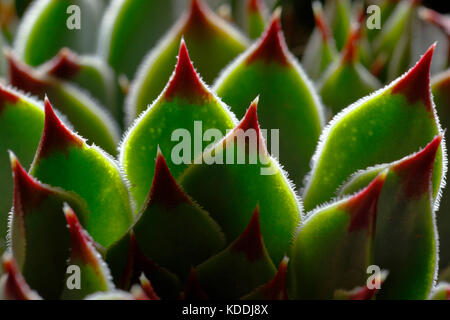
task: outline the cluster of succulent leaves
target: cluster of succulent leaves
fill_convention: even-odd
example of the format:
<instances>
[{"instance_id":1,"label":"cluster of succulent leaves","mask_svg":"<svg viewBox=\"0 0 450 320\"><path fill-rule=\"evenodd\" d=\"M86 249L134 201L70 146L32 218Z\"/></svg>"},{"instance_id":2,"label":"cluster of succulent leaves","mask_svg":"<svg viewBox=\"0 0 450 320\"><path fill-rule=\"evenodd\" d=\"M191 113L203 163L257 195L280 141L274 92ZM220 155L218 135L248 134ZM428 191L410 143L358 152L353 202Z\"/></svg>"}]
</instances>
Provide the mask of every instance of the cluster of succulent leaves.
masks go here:
<instances>
[{"instance_id":1,"label":"cluster of succulent leaves","mask_svg":"<svg viewBox=\"0 0 450 320\"><path fill-rule=\"evenodd\" d=\"M181 11L179 1L127 0L97 1L77 0L6 1L1 10L11 12L0 28L0 253L4 251L0 281L0 299L450 299L450 241L450 195L445 192L446 148L443 129L450 124L449 18L421 6L416 0L378 1L381 11L381 30L371 28L365 5L347 0L312 2L316 25L300 63L285 43L282 25L283 10L261 0L225 1L216 11L202 0L190 0ZM196 135L195 121L201 121L202 130L216 129L207 146L195 143L182 153L172 135L178 129ZM80 30L65 27L70 5L77 5L82 15ZM239 133L250 129L256 132L257 151L237 142ZM71 267L77 266L81 273L81 289L68 289ZM366 286L371 264L382 269L375 279L382 283L381 288ZM273 141L261 129L279 129L279 150ZM189 161L180 163L174 153ZM240 162L237 155L242 153L247 158Z\"/></svg>"}]
</instances>

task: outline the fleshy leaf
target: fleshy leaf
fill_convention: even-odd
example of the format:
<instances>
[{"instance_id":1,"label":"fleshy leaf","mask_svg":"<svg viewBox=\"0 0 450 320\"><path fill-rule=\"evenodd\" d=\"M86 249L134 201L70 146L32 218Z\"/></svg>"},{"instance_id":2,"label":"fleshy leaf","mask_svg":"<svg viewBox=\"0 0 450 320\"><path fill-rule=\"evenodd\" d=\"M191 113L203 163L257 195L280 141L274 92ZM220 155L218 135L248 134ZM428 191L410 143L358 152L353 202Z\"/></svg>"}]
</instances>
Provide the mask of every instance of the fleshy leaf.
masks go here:
<instances>
[{"instance_id":1,"label":"fleshy leaf","mask_svg":"<svg viewBox=\"0 0 450 320\"><path fill-rule=\"evenodd\" d=\"M279 138L267 145L272 151L279 143L279 154L273 154L286 169L297 186L301 186L305 175L310 169L309 164L318 140L324 121L323 109L312 85L296 60L288 50L281 30L280 11L274 13L270 25L257 43L245 52L228 67L214 85L214 89L224 102L231 106L238 118L243 117L247 107L255 96L260 95L259 117L262 126L273 135L272 129L279 129Z\"/></svg>"},{"instance_id":2,"label":"fleshy leaf","mask_svg":"<svg viewBox=\"0 0 450 320\"><path fill-rule=\"evenodd\" d=\"M368 97L353 104L334 117L322 135L313 160L313 168L303 194L305 210L309 210L331 199L338 188L353 172L381 163L388 163L415 152L418 148L426 145L433 137L441 132L430 93L429 71L434 44L413 68L406 74L389 85ZM438 205L439 191L443 182L442 178L445 173L445 156L440 148L436 157L433 181L433 193Z\"/></svg>"},{"instance_id":3,"label":"fleshy leaf","mask_svg":"<svg viewBox=\"0 0 450 320\"><path fill-rule=\"evenodd\" d=\"M158 144L163 150L171 150L171 157L168 161L168 166L172 174L176 178L184 171L189 163L204 150L200 144L203 140L203 133L209 129L216 129L223 136L226 130L234 127L234 115L228 111L228 107L219 100L201 81L190 60L186 46L182 39L179 53L177 66L167 86L155 102L145 111L128 131L121 146L120 162L131 185L131 192L139 207L143 204L152 183L155 165L155 156Z\"/></svg>"},{"instance_id":4,"label":"fleshy leaf","mask_svg":"<svg viewBox=\"0 0 450 320\"><path fill-rule=\"evenodd\" d=\"M299 230L290 255L289 272L289 297L296 299L333 299L335 290L340 289L349 290L365 282L367 275L366 271L371 262L371 255L377 214L380 212L377 208L379 197L387 174L385 170L373 180L369 186L355 195L319 208L309 214L307 219L303 222Z\"/></svg>"},{"instance_id":5,"label":"fleshy leaf","mask_svg":"<svg viewBox=\"0 0 450 320\"><path fill-rule=\"evenodd\" d=\"M21 58L28 64L36 66L50 59L63 47L68 47L82 53L92 51L96 38L97 22L101 13L101 1L79 0L44 0L40 1L35 1L27 10L17 31L14 46ZM76 21L69 16L78 10L81 16L79 28L71 27ZM68 8L73 5L77 5L78 9Z\"/></svg>"},{"instance_id":6,"label":"fleshy leaf","mask_svg":"<svg viewBox=\"0 0 450 320\"><path fill-rule=\"evenodd\" d=\"M153 183L136 222L133 227L137 242L143 254L159 265L166 268L175 273L182 279L186 279L191 267L199 264L215 254L225 246L225 239L217 223L210 218L208 213L202 209L190 199L188 195L183 192L171 174L163 156L159 150L156 159ZM156 242L160 245L155 246Z\"/></svg>"},{"instance_id":7,"label":"fleshy leaf","mask_svg":"<svg viewBox=\"0 0 450 320\"><path fill-rule=\"evenodd\" d=\"M253 39L259 38L264 30L266 22L268 19L268 9L265 4L264 0L247 0L246 16L247 20L247 32L250 38Z\"/></svg>"},{"instance_id":8,"label":"fleshy leaf","mask_svg":"<svg viewBox=\"0 0 450 320\"><path fill-rule=\"evenodd\" d=\"M125 74L128 78L132 78L139 64L142 60L147 52L154 47L157 41L171 25L173 18L173 0L160 1L136 0L112 0L110 3L103 17L100 27L98 41L98 51L101 57L111 65L118 74Z\"/></svg>"},{"instance_id":9,"label":"fleshy leaf","mask_svg":"<svg viewBox=\"0 0 450 320\"><path fill-rule=\"evenodd\" d=\"M66 203L63 210L67 222L71 237L71 243L70 258L68 262L68 266L78 266L81 278L80 283L80 288L76 290L65 287L62 295L62 299L67 299L76 300L81 299L90 294L101 291L108 291L114 289L111 278L110 271L95 248L93 241L87 233L82 227L74 211ZM69 282L70 278L65 281Z\"/></svg>"},{"instance_id":10,"label":"fleshy leaf","mask_svg":"<svg viewBox=\"0 0 450 320\"><path fill-rule=\"evenodd\" d=\"M310 77L315 80L318 79L325 70L332 62L336 60L338 55L334 39L333 38L332 33L322 9L322 4L318 1L314 1L312 4L316 27L310 37L306 46L302 60L302 65L304 66L305 70Z\"/></svg>"},{"instance_id":11,"label":"fleshy leaf","mask_svg":"<svg viewBox=\"0 0 450 320\"><path fill-rule=\"evenodd\" d=\"M296 228L300 220L302 209L293 190L275 159L271 158L266 149L258 123L256 112L257 106L257 100L255 100L238 126L221 141L211 148L207 149L197 163L190 166L180 178L180 182L186 192L202 206L221 227L228 243L236 239L245 229L253 209L259 203L261 215L261 227L266 247L275 264L280 263L292 240Z\"/></svg>"},{"instance_id":12,"label":"fleshy leaf","mask_svg":"<svg viewBox=\"0 0 450 320\"><path fill-rule=\"evenodd\" d=\"M24 278L18 269L16 263L14 259L10 253L5 253L2 259L3 261L3 271L4 273L0 279L0 300L41 300L42 298L34 291L29 287Z\"/></svg>"},{"instance_id":13,"label":"fleshy leaf","mask_svg":"<svg viewBox=\"0 0 450 320\"><path fill-rule=\"evenodd\" d=\"M77 130L91 142L100 146L110 153L116 155L116 144L119 139L119 130L109 113L100 106L85 93L67 82L59 80L56 78L40 74L37 70L33 69L19 61L11 52L8 53L9 73L9 82L13 85L25 91L38 96L42 99L47 96L56 104L61 112L68 117L70 123L74 125Z\"/></svg>"},{"instance_id":14,"label":"fleshy leaf","mask_svg":"<svg viewBox=\"0 0 450 320\"><path fill-rule=\"evenodd\" d=\"M374 250L374 263L384 269L389 270L389 277L384 286L377 296L378 299L426 299L437 275L437 235L433 205L432 188L432 174L435 158L443 136L437 136L421 151L390 164L382 165L372 169L358 173L342 188L341 194L348 193L360 186L370 173L379 168L389 168L389 173L379 201L379 213L377 220Z\"/></svg>"},{"instance_id":15,"label":"fleshy leaf","mask_svg":"<svg viewBox=\"0 0 450 320\"><path fill-rule=\"evenodd\" d=\"M252 292L241 299L245 300L287 300L288 298L286 282L287 268L288 262L288 258L285 257L280 264L277 273L274 278L267 283L257 288Z\"/></svg>"},{"instance_id":16,"label":"fleshy leaf","mask_svg":"<svg viewBox=\"0 0 450 320\"><path fill-rule=\"evenodd\" d=\"M329 67L321 79L318 88L324 104L331 109L332 114L334 115L358 99L371 93L381 87L381 83L359 62L358 43L360 36L360 26L356 26L351 32L344 47L340 58Z\"/></svg>"},{"instance_id":17,"label":"fleshy leaf","mask_svg":"<svg viewBox=\"0 0 450 320\"><path fill-rule=\"evenodd\" d=\"M239 54L244 51L247 45L247 40L223 20L207 8L203 0L191 0L191 4L188 10L175 25L143 61L134 79L126 105L127 119L129 123L143 111L147 109L147 106L155 100L163 89L169 79L175 63L177 51L182 36L190 49L192 58L195 62L199 72L207 83L211 83L228 63Z\"/></svg>"},{"instance_id":18,"label":"fleshy leaf","mask_svg":"<svg viewBox=\"0 0 450 320\"><path fill-rule=\"evenodd\" d=\"M30 171L32 175L40 180L53 186L57 186L77 194L86 202L89 213L89 217L84 225L91 236L100 244L107 247L120 238L127 230L131 224L132 216L129 194L124 182L121 177L116 162L96 146L90 146L80 137L68 129L56 116L49 101L45 102L45 126L37 152Z\"/></svg>"},{"instance_id":19,"label":"fleshy leaf","mask_svg":"<svg viewBox=\"0 0 450 320\"><path fill-rule=\"evenodd\" d=\"M447 70L433 77L431 87L434 100L436 104L436 109L443 128L450 128L450 69ZM440 203L440 209L437 216L437 221L440 241L442 244L446 244L450 243L450 192L448 188L444 189ZM450 245L441 245L439 251L439 260L440 270L450 265ZM446 148L448 150L449 145L447 141Z\"/></svg>"},{"instance_id":20,"label":"fleshy leaf","mask_svg":"<svg viewBox=\"0 0 450 320\"><path fill-rule=\"evenodd\" d=\"M42 131L44 124L44 113L40 102L30 98L15 90L0 84L0 182L0 217L0 254L5 246L4 239L6 238L7 222L7 217L12 205L13 183L7 150L13 150L22 161L23 164L27 167L31 164L34 154L39 142L39 137Z\"/></svg>"},{"instance_id":21,"label":"fleshy leaf","mask_svg":"<svg viewBox=\"0 0 450 320\"><path fill-rule=\"evenodd\" d=\"M86 55L81 56L67 48L62 48L56 56L39 67L38 71L51 76L74 83L86 91L92 96L98 99L100 103L108 109L117 121L121 121L123 116L120 104L118 100L120 99L118 86L115 82L113 70L102 60L98 56Z\"/></svg>"},{"instance_id":22,"label":"fleshy leaf","mask_svg":"<svg viewBox=\"0 0 450 320\"><path fill-rule=\"evenodd\" d=\"M272 279L276 273L276 269L271 260L264 245L263 237L261 233L259 220L260 216L258 206L254 212L246 228L241 235L224 250L203 263L196 268L196 272L199 282L209 297L213 298L232 299L236 299L248 293L256 287L265 283Z\"/></svg>"},{"instance_id":23,"label":"fleshy leaf","mask_svg":"<svg viewBox=\"0 0 450 320\"><path fill-rule=\"evenodd\" d=\"M15 156L11 153L11 164L14 177L14 204L10 224L9 237L14 257L27 282L33 289L37 290L42 297L48 299L56 299L60 297L63 288L66 271L66 261L69 256L70 240L62 210L63 203L67 202L79 210L84 222L88 217L85 205L77 196L57 188L42 184L28 174L20 164Z\"/></svg>"}]
</instances>

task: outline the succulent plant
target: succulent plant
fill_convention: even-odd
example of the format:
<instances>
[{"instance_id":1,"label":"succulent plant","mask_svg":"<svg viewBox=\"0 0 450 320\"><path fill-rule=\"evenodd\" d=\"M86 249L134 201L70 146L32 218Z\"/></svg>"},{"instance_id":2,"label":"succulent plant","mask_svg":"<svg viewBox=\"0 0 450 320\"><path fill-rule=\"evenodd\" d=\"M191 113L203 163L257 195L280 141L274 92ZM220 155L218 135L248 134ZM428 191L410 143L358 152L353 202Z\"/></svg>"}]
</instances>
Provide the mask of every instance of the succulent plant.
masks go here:
<instances>
[{"instance_id":1,"label":"succulent plant","mask_svg":"<svg viewBox=\"0 0 450 320\"><path fill-rule=\"evenodd\" d=\"M219 9L205 0L175 1L113 0L108 2L80 0L15 1L2 9L0 27L0 252L3 256L0 277L0 300L76 299L99 300L174 300L238 299L249 300L326 299L353 300L386 299L419 299L450 300L450 196L445 187L447 164L445 129L450 123L450 64L449 17L422 6L416 0L354 2L346 0L313 1L311 9L316 26L304 47L295 47L297 33L292 1L224 1ZM378 5L381 30L372 27L374 18L366 6L372 4Z\"/></svg>"}]
</instances>

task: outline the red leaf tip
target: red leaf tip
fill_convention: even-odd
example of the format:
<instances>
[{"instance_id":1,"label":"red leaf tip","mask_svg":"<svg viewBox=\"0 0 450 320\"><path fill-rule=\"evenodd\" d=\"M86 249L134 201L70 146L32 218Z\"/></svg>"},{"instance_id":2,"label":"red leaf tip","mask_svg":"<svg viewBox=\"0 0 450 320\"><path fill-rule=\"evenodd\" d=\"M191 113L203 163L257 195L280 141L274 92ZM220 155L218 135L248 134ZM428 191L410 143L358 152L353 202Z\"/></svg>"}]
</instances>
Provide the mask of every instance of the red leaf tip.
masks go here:
<instances>
[{"instance_id":1,"label":"red leaf tip","mask_svg":"<svg viewBox=\"0 0 450 320\"><path fill-rule=\"evenodd\" d=\"M171 78L165 91L164 96L169 101L176 97L188 100L191 103L203 104L207 100L211 99L211 94L207 89L200 79L199 75L197 74L191 61L189 55L184 39L182 39L180 45L177 63L174 73Z\"/></svg>"},{"instance_id":2,"label":"red leaf tip","mask_svg":"<svg viewBox=\"0 0 450 320\"><path fill-rule=\"evenodd\" d=\"M435 42L425 53L413 68L412 68L392 87L392 94L400 94L404 95L409 103L413 104L420 101L425 105L428 111L432 111L432 104L430 86L430 69L432 58L436 44Z\"/></svg>"},{"instance_id":3,"label":"red leaf tip","mask_svg":"<svg viewBox=\"0 0 450 320\"><path fill-rule=\"evenodd\" d=\"M14 213L26 214L31 210L37 207L41 202L44 199L50 194L50 190L27 173L27 172L22 166L13 152L9 151L10 162L14 178L13 205L14 203Z\"/></svg>"},{"instance_id":4,"label":"red leaf tip","mask_svg":"<svg viewBox=\"0 0 450 320\"><path fill-rule=\"evenodd\" d=\"M46 85L45 81L36 77L32 69L27 65L19 61L15 56L12 51L6 49L4 53L9 66L9 83L14 86L19 88L24 91L37 95L41 95L45 89Z\"/></svg>"},{"instance_id":5,"label":"red leaf tip","mask_svg":"<svg viewBox=\"0 0 450 320\"><path fill-rule=\"evenodd\" d=\"M160 300L160 298L155 292L150 282L143 272L139 278L141 286L141 287L144 292L149 299L152 300Z\"/></svg>"},{"instance_id":6,"label":"red leaf tip","mask_svg":"<svg viewBox=\"0 0 450 320\"><path fill-rule=\"evenodd\" d=\"M315 22L318 29L321 32L322 38L324 42L328 41L331 37L331 31L327 21L323 13L322 3L318 1L314 1L312 5Z\"/></svg>"},{"instance_id":7,"label":"red leaf tip","mask_svg":"<svg viewBox=\"0 0 450 320\"><path fill-rule=\"evenodd\" d=\"M208 300L208 296L207 296L198 279L194 268L191 268L189 275L186 282L185 288L183 294L183 299L186 300Z\"/></svg>"},{"instance_id":8,"label":"red leaf tip","mask_svg":"<svg viewBox=\"0 0 450 320\"><path fill-rule=\"evenodd\" d=\"M56 115L47 97L45 97L45 115L44 128L38 149L38 155L37 159L44 158L55 152L59 152L66 153L67 149L72 146L79 147L83 146L84 141L66 127Z\"/></svg>"},{"instance_id":9,"label":"red leaf tip","mask_svg":"<svg viewBox=\"0 0 450 320\"><path fill-rule=\"evenodd\" d=\"M33 291L31 289L26 282L23 276L19 271L16 263L11 253L8 252L3 255L3 270L6 276L6 280L4 283L4 292L2 293L6 299L15 300L36 300L41 298Z\"/></svg>"},{"instance_id":10,"label":"red leaf tip","mask_svg":"<svg viewBox=\"0 0 450 320\"><path fill-rule=\"evenodd\" d=\"M247 10L251 13L265 12L266 11L265 2L261 0L248 0L247 5Z\"/></svg>"},{"instance_id":11,"label":"red leaf tip","mask_svg":"<svg viewBox=\"0 0 450 320\"><path fill-rule=\"evenodd\" d=\"M230 247L232 251L244 253L247 258L250 262L254 262L261 258L264 254L265 246L264 248L263 240L260 228L260 216L259 203L255 209L253 213L249 223L246 228L240 236L232 243Z\"/></svg>"},{"instance_id":12,"label":"red leaf tip","mask_svg":"<svg viewBox=\"0 0 450 320\"><path fill-rule=\"evenodd\" d=\"M181 188L172 175L168 167L165 159L158 147L157 157L155 163L155 171L153 180L148 197L149 199L149 204L157 203L166 207L167 208L173 208L181 203L186 202L191 203L191 200Z\"/></svg>"},{"instance_id":13,"label":"red leaf tip","mask_svg":"<svg viewBox=\"0 0 450 320\"><path fill-rule=\"evenodd\" d=\"M261 287L260 286L260 291L263 299L272 300L288 300L288 296L286 284L287 268L288 263L289 259L286 257L284 257L280 264L277 272L274 278L269 282Z\"/></svg>"},{"instance_id":14,"label":"red leaf tip","mask_svg":"<svg viewBox=\"0 0 450 320\"><path fill-rule=\"evenodd\" d=\"M348 63L355 63L358 57L358 43L360 36L361 29L359 25L356 24L352 26L352 27L349 35L345 45L344 46L342 56L342 62L343 64Z\"/></svg>"},{"instance_id":15,"label":"red leaf tip","mask_svg":"<svg viewBox=\"0 0 450 320\"><path fill-rule=\"evenodd\" d=\"M85 263L98 268L98 263L95 250L93 246L93 241L87 233L82 227L75 213L69 205L65 203L63 209L71 236L71 259L76 260L80 260Z\"/></svg>"},{"instance_id":16,"label":"red leaf tip","mask_svg":"<svg viewBox=\"0 0 450 320\"><path fill-rule=\"evenodd\" d=\"M350 198L341 205L341 208L349 212L350 216L350 221L348 229L348 232L351 232L363 229L367 231L367 236L374 235L378 200L387 175L387 169L378 175L366 188Z\"/></svg>"},{"instance_id":17,"label":"red leaf tip","mask_svg":"<svg viewBox=\"0 0 450 320\"><path fill-rule=\"evenodd\" d=\"M274 12L270 23L268 27L265 31L260 39L257 43L253 51L246 60L247 64L250 64L256 61L262 60L267 63L275 62L281 65L286 66L290 65L288 58L288 51L287 47L282 30L281 23L281 9L277 8Z\"/></svg>"},{"instance_id":18,"label":"red leaf tip","mask_svg":"<svg viewBox=\"0 0 450 320\"><path fill-rule=\"evenodd\" d=\"M44 73L63 79L69 79L77 74L81 67L79 63L79 56L67 48L62 48L55 57L51 60L45 65L43 67Z\"/></svg>"},{"instance_id":19,"label":"red leaf tip","mask_svg":"<svg viewBox=\"0 0 450 320\"><path fill-rule=\"evenodd\" d=\"M415 154L402 160L393 167L394 172L402 178L405 195L409 198L415 198L428 191L431 186L432 176L435 158L442 140L442 135L438 135L423 149Z\"/></svg>"},{"instance_id":20,"label":"red leaf tip","mask_svg":"<svg viewBox=\"0 0 450 320\"><path fill-rule=\"evenodd\" d=\"M19 97L6 87L1 84L0 85L0 114L6 106L7 103L14 104L18 103Z\"/></svg>"}]
</instances>

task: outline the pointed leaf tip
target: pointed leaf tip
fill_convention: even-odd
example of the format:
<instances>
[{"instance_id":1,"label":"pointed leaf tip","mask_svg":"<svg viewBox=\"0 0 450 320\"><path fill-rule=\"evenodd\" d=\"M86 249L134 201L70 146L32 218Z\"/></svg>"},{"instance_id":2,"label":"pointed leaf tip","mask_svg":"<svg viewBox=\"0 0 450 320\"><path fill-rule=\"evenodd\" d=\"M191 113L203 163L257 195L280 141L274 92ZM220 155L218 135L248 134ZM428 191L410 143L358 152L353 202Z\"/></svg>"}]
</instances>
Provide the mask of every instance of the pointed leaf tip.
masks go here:
<instances>
[{"instance_id":1,"label":"pointed leaf tip","mask_svg":"<svg viewBox=\"0 0 450 320\"><path fill-rule=\"evenodd\" d=\"M262 36L257 44L254 50L246 60L247 64L250 64L261 59L267 63L276 62L281 65L288 66L289 64L287 53L287 47L282 30L281 23L281 9L276 9L273 15L270 23L268 27Z\"/></svg>"},{"instance_id":2,"label":"pointed leaf tip","mask_svg":"<svg viewBox=\"0 0 450 320\"><path fill-rule=\"evenodd\" d=\"M260 130L258 121L257 112L257 108L259 100L259 96L253 100L246 113L241 121L237 126L235 130L240 129L244 131L251 129L255 130L259 135Z\"/></svg>"},{"instance_id":3,"label":"pointed leaf tip","mask_svg":"<svg viewBox=\"0 0 450 320\"><path fill-rule=\"evenodd\" d=\"M265 3L261 0L249 0L247 6L248 11L254 13L260 12L265 10Z\"/></svg>"},{"instance_id":4,"label":"pointed leaf tip","mask_svg":"<svg viewBox=\"0 0 450 320\"><path fill-rule=\"evenodd\" d=\"M62 48L59 52L53 59L49 61L47 65L44 67L45 73L55 76L62 79L69 79L77 74L81 67L79 63L79 57L73 52L67 48Z\"/></svg>"},{"instance_id":5,"label":"pointed leaf tip","mask_svg":"<svg viewBox=\"0 0 450 320\"><path fill-rule=\"evenodd\" d=\"M321 33L323 41L325 42L329 39L331 38L331 30L325 17L323 13L323 11L322 4L318 1L314 1L312 6L313 8L313 12L316 25L318 29Z\"/></svg>"},{"instance_id":6,"label":"pointed leaf tip","mask_svg":"<svg viewBox=\"0 0 450 320\"><path fill-rule=\"evenodd\" d=\"M69 205L65 204L63 209L71 236L71 258L74 260L80 260L85 263L97 267L98 263L95 250L93 246L93 241L90 237L82 227L75 213Z\"/></svg>"},{"instance_id":7,"label":"pointed leaf tip","mask_svg":"<svg viewBox=\"0 0 450 320\"><path fill-rule=\"evenodd\" d=\"M144 292L149 299L152 300L160 300L160 298L155 292L150 282L143 272L139 278L141 286L141 287Z\"/></svg>"},{"instance_id":8,"label":"pointed leaf tip","mask_svg":"<svg viewBox=\"0 0 450 320\"><path fill-rule=\"evenodd\" d=\"M20 300L36 300L41 299L28 285L25 280L23 276L19 271L16 263L13 257L10 253L6 253L3 257L3 270L7 278L4 284L3 292L0 293L0 295L3 295L3 299Z\"/></svg>"},{"instance_id":9,"label":"pointed leaf tip","mask_svg":"<svg viewBox=\"0 0 450 320\"><path fill-rule=\"evenodd\" d=\"M377 206L380 194L387 175L387 169L378 175L367 187L346 201L340 208L346 210L350 213L350 223L348 228L348 232L352 232L358 230L365 229L369 237L374 235L375 222L377 211Z\"/></svg>"},{"instance_id":10,"label":"pointed leaf tip","mask_svg":"<svg viewBox=\"0 0 450 320\"><path fill-rule=\"evenodd\" d=\"M25 64L19 61L17 57L15 57L14 53L7 49L4 54L5 54L6 59L9 66L9 83L14 86L20 88L24 91L34 94L40 93L44 89L46 85L42 80L36 78L33 73L32 69Z\"/></svg>"},{"instance_id":11,"label":"pointed leaf tip","mask_svg":"<svg viewBox=\"0 0 450 320\"><path fill-rule=\"evenodd\" d=\"M56 115L49 101L46 96L45 101L45 114L44 129L38 149L38 158L44 158L48 156L54 152L60 152L65 153L68 147L73 146L80 147L84 144L83 140L69 130L61 121Z\"/></svg>"},{"instance_id":12,"label":"pointed leaf tip","mask_svg":"<svg viewBox=\"0 0 450 320\"><path fill-rule=\"evenodd\" d=\"M436 43L433 43L413 68L412 68L392 87L392 94L401 94L405 96L409 103L413 104L420 101L424 104L428 111L432 111L432 105L430 89L430 69L432 58Z\"/></svg>"},{"instance_id":13,"label":"pointed leaf tip","mask_svg":"<svg viewBox=\"0 0 450 320\"><path fill-rule=\"evenodd\" d=\"M174 72L165 91L164 96L169 101L176 97L185 99L192 103L198 103L203 104L204 101L211 99L211 93L209 92L201 81L190 59L187 47L184 40L182 38L179 51L177 64Z\"/></svg>"},{"instance_id":14,"label":"pointed leaf tip","mask_svg":"<svg viewBox=\"0 0 450 320\"><path fill-rule=\"evenodd\" d=\"M172 175L168 167L165 159L160 150L158 151L155 163L155 171L152 185L149 194L150 203L157 203L166 207L171 208L175 207L181 203L186 202L191 203L191 200L181 188Z\"/></svg>"},{"instance_id":15,"label":"pointed leaf tip","mask_svg":"<svg viewBox=\"0 0 450 320\"><path fill-rule=\"evenodd\" d=\"M358 43L360 35L361 30L360 26L353 26L351 31L348 37L346 44L344 45L342 57L342 63L352 63L356 61L358 56L357 54L358 48Z\"/></svg>"},{"instance_id":16,"label":"pointed leaf tip","mask_svg":"<svg viewBox=\"0 0 450 320\"><path fill-rule=\"evenodd\" d=\"M22 166L17 158L14 153L10 151L9 153L14 180L13 203L15 208L14 212L19 212L22 214L28 212L30 208L34 208L40 204L42 200L43 200L49 195L50 191L46 188L39 182L32 177L27 172Z\"/></svg>"},{"instance_id":17,"label":"pointed leaf tip","mask_svg":"<svg viewBox=\"0 0 450 320\"><path fill-rule=\"evenodd\" d=\"M205 4L203 0L192 0L191 2L190 9L188 15L188 19L186 24L186 28L189 26L203 26L206 22L207 24L208 19L207 15L211 12L209 12L209 7Z\"/></svg>"},{"instance_id":18,"label":"pointed leaf tip","mask_svg":"<svg viewBox=\"0 0 450 320\"><path fill-rule=\"evenodd\" d=\"M187 279L185 289L184 288L183 296L184 300L208 300L208 297L201 285L197 277L197 275L194 268L191 268L189 275Z\"/></svg>"},{"instance_id":19,"label":"pointed leaf tip","mask_svg":"<svg viewBox=\"0 0 450 320\"><path fill-rule=\"evenodd\" d=\"M230 247L232 251L236 251L244 253L249 261L252 262L256 261L261 258L264 254L264 247L263 240L260 227L260 216L259 203L255 209L248 225L241 235L234 241Z\"/></svg>"},{"instance_id":20,"label":"pointed leaf tip","mask_svg":"<svg viewBox=\"0 0 450 320\"><path fill-rule=\"evenodd\" d=\"M434 161L438 150L442 140L442 134L434 138L424 149L412 156L402 161L401 161L392 168L403 180L404 192L408 198L414 198L419 196L428 191L430 187L434 165Z\"/></svg>"}]
</instances>

